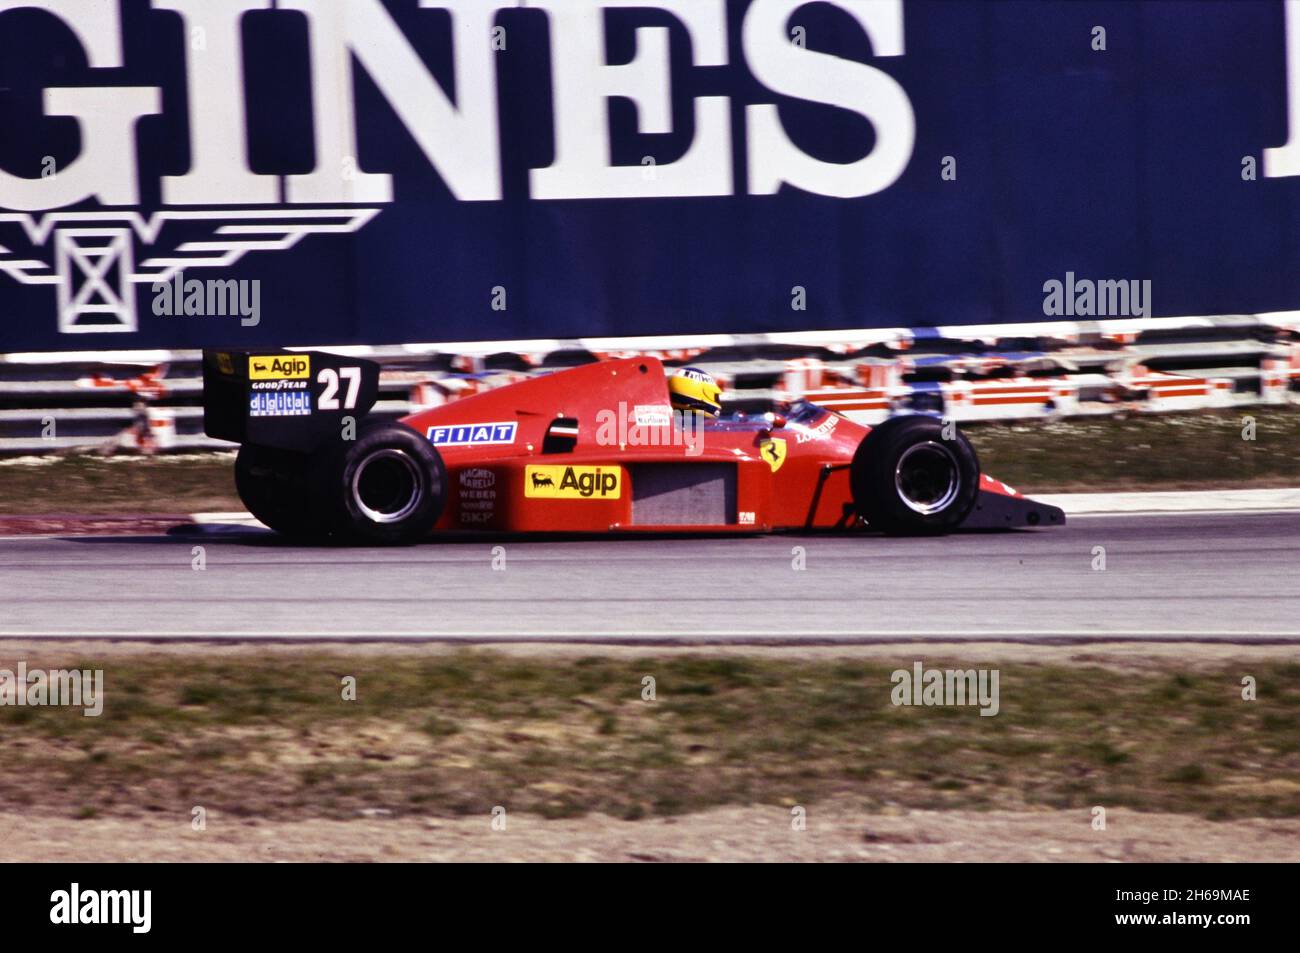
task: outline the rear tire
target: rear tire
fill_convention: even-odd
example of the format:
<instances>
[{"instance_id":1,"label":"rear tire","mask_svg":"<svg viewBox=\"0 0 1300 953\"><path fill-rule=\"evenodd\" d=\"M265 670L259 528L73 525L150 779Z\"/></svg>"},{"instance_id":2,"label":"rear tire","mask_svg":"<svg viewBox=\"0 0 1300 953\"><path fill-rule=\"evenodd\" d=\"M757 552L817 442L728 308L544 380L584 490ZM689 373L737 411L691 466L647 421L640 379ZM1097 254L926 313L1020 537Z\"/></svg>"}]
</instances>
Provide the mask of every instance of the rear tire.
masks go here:
<instances>
[{"instance_id":1,"label":"rear tire","mask_svg":"<svg viewBox=\"0 0 1300 953\"><path fill-rule=\"evenodd\" d=\"M446 469L437 450L415 430L400 423L362 421L356 440L324 449L315 454L312 479L314 493L332 531L345 541L365 545L397 545L417 542L429 534L443 512L446 490Z\"/></svg>"},{"instance_id":2,"label":"rear tire","mask_svg":"<svg viewBox=\"0 0 1300 953\"><path fill-rule=\"evenodd\" d=\"M980 479L979 459L965 436L957 431L951 439L944 439L942 422L930 416L913 415L892 418L873 428L859 446L850 468L851 491L857 511L872 527L893 535L927 535L947 532L957 527L969 514L977 499Z\"/></svg>"},{"instance_id":3,"label":"rear tire","mask_svg":"<svg viewBox=\"0 0 1300 953\"><path fill-rule=\"evenodd\" d=\"M309 486L310 458L305 454L244 443L239 449L235 466L235 479L237 491L243 504L254 517L273 530L287 537L300 539L324 536L328 528L312 513Z\"/></svg>"}]
</instances>

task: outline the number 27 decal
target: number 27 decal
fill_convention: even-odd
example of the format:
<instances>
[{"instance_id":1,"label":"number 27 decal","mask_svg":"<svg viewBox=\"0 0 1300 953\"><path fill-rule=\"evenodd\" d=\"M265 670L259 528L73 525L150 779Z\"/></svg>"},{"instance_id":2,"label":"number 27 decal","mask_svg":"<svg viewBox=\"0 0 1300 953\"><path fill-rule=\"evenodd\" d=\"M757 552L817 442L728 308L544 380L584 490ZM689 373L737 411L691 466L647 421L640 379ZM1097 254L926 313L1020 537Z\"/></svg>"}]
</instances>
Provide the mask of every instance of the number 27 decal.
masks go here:
<instances>
[{"instance_id":1,"label":"number 27 decal","mask_svg":"<svg viewBox=\"0 0 1300 953\"><path fill-rule=\"evenodd\" d=\"M325 386L318 402L318 409L323 410L340 410L338 395L341 376L347 383L347 390L342 405L342 409L355 409L361 381L361 368L353 366L339 368L337 372L332 368L323 368L317 376L317 381Z\"/></svg>"}]
</instances>

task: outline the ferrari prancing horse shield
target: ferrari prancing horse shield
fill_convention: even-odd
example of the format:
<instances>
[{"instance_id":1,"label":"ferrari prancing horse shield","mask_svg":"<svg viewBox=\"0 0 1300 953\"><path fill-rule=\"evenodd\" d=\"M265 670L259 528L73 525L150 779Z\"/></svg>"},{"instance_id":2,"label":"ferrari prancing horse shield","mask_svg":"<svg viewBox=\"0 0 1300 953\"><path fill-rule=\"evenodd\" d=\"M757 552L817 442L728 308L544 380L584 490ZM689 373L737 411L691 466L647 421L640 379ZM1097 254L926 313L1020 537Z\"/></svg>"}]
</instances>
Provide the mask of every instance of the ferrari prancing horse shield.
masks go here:
<instances>
[{"instance_id":1,"label":"ferrari prancing horse shield","mask_svg":"<svg viewBox=\"0 0 1300 953\"><path fill-rule=\"evenodd\" d=\"M760 455L769 465L774 473L779 470L786 457L787 448L786 441L781 438L766 437L760 440Z\"/></svg>"}]
</instances>

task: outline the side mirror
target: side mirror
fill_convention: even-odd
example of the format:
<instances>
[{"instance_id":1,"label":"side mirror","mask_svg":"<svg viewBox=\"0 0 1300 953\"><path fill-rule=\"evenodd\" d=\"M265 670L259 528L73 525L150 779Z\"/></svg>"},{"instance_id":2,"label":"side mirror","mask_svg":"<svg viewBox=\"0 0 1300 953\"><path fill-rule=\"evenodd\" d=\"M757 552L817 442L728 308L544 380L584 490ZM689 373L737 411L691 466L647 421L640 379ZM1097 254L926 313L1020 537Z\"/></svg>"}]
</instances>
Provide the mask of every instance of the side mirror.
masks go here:
<instances>
[{"instance_id":1,"label":"side mirror","mask_svg":"<svg viewBox=\"0 0 1300 953\"><path fill-rule=\"evenodd\" d=\"M783 414L769 412L765 415L769 428L773 430L782 429L787 426L787 419Z\"/></svg>"}]
</instances>

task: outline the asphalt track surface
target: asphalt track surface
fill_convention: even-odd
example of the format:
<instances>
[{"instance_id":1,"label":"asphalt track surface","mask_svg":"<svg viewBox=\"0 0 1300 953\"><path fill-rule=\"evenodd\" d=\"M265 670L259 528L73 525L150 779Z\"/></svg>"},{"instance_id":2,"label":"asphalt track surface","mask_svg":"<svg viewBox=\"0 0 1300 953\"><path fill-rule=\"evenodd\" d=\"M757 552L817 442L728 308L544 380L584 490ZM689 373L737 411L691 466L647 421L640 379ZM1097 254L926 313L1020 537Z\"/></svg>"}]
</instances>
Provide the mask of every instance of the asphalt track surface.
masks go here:
<instances>
[{"instance_id":1,"label":"asphalt track surface","mask_svg":"<svg viewBox=\"0 0 1300 953\"><path fill-rule=\"evenodd\" d=\"M562 640L645 642L852 642L975 639L1057 642L1135 639L1300 643L1300 512L1076 517L1065 528L923 539L819 535L713 538L444 541L397 549L302 548L259 530L151 537L14 537L0 539L0 635L176 638ZM193 570L195 545L203 545L206 569ZM493 570L494 546L502 546L505 568ZM1098 571L1096 546L1105 548L1105 570ZM795 547L802 547L805 568L798 572Z\"/></svg>"}]
</instances>

